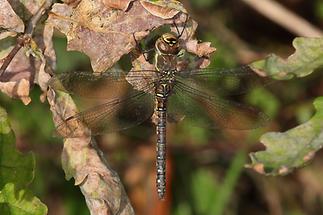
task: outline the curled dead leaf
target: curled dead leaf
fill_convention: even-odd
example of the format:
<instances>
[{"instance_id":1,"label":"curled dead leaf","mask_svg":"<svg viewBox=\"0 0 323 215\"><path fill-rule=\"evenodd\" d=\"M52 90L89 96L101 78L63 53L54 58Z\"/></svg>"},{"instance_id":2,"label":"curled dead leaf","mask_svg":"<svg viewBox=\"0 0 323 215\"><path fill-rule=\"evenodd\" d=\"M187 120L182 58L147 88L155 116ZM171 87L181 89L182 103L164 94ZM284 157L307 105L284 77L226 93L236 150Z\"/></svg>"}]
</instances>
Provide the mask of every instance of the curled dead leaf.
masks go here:
<instances>
[{"instance_id":1,"label":"curled dead leaf","mask_svg":"<svg viewBox=\"0 0 323 215\"><path fill-rule=\"evenodd\" d=\"M191 40L185 43L187 51L195 54L200 57L205 57L209 58L212 53L216 51L216 48L212 47L211 48L211 43L209 42L198 43L198 41L196 40Z\"/></svg>"},{"instance_id":2,"label":"curled dead leaf","mask_svg":"<svg viewBox=\"0 0 323 215\"><path fill-rule=\"evenodd\" d=\"M28 59L22 50L20 50L13 59L7 68L6 72L0 77L0 90L4 93L13 98L20 98L26 106L30 102L29 93L31 85L31 80L33 79L31 71L32 67Z\"/></svg>"},{"instance_id":3,"label":"curled dead leaf","mask_svg":"<svg viewBox=\"0 0 323 215\"><path fill-rule=\"evenodd\" d=\"M0 39L5 38L7 35L8 37L8 32L22 33L24 30L24 24L23 22L15 12L12 8L8 1L4 0L3 0L1 1L0 2L0 27L1 29L5 29L5 31L1 31L0 35Z\"/></svg>"},{"instance_id":4,"label":"curled dead leaf","mask_svg":"<svg viewBox=\"0 0 323 215\"><path fill-rule=\"evenodd\" d=\"M90 136L91 134L90 130L85 127L82 122L76 119L74 120L65 120L75 115L78 111L72 99L68 94L64 93L59 93L59 97L53 89L49 89L47 95L50 108L53 114L53 120L56 127L56 132L59 136L66 137L71 137L73 136L77 138L81 138L81 137L85 138Z\"/></svg>"},{"instance_id":5,"label":"curled dead leaf","mask_svg":"<svg viewBox=\"0 0 323 215\"><path fill-rule=\"evenodd\" d=\"M54 4L49 21L58 29L67 36L69 50L77 50L86 54L90 57L92 66L94 72L102 72L113 66L123 55L128 53L135 48L136 44L133 38L134 33L138 41L149 34L149 31L162 25L172 23L172 21L163 19L155 16L150 13L137 1L133 2L127 11L116 10L107 7L101 2L95 2L88 0L83 0L75 9L67 5L58 4Z\"/></svg>"},{"instance_id":6,"label":"curled dead leaf","mask_svg":"<svg viewBox=\"0 0 323 215\"><path fill-rule=\"evenodd\" d=\"M8 49L2 51L1 57L3 66L0 79L3 87L2 91L12 97L17 97L22 99L25 104L30 102L29 93L29 89L33 84L34 82L38 83L44 92L48 89L46 84L49 80L49 76L45 71L47 61L52 62L56 60L53 47L51 43L52 34L47 34L46 42L43 33L46 34L46 29L43 31L41 24L36 30L27 29L25 33L18 36L15 41L6 39L1 41L0 42L7 45ZM30 15L28 22L28 26L36 25L41 17L42 12L45 8L50 6L49 2L45 4L46 1L36 1L31 4L30 1L26 1L22 5L15 2L10 2L11 6L15 8L15 11L21 12L23 10L27 10ZM10 26L10 20L2 20L6 26ZM17 82L16 87L12 88L13 82ZM7 41L12 41L12 44L6 44ZM2 10L0 16L6 13ZM55 67L53 62L50 66ZM31 16L35 14L35 18ZM19 92L17 89L19 85ZM19 10L20 7L24 8ZM39 47L38 44L42 44Z\"/></svg>"},{"instance_id":7,"label":"curled dead leaf","mask_svg":"<svg viewBox=\"0 0 323 215\"><path fill-rule=\"evenodd\" d=\"M25 79L22 79L18 81L6 82L0 82L0 91L10 96L10 97L19 98L20 98L25 105L27 105L31 102L31 98L29 96L29 90L30 88L29 81Z\"/></svg>"},{"instance_id":8,"label":"curled dead leaf","mask_svg":"<svg viewBox=\"0 0 323 215\"><path fill-rule=\"evenodd\" d=\"M66 4L74 7L78 5L80 1L83 1L81 0L62 0L62 2L64 2Z\"/></svg>"},{"instance_id":9,"label":"curled dead leaf","mask_svg":"<svg viewBox=\"0 0 323 215\"><path fill-rule=\"evenodd\" d=\"M119 1L111 0L102 0L103 4L104 4L108 7L118 9L125 11L127 10L131 2L135 1L133 0L117 0Z\"/></svg>"},{"instance_id":10,"label":"curled dead leaf","mask_svg":"<svg viewBox=\"0 0 323 215\"><path fill-rule=\"evenodd\" d=\"M133 67L132 67L131 71L127 74L126 79L136 90L142 91L153 94L154 92L150 91L146 91L151 89L145 89L147 85L157 79L157 74L153 71L155 70L155 66L146 61L146 60L142 54L141 54L134 60L132 62ZM140 79L137 77L140 76Z\"/></svg>"},{"instance_id":11,"label":"curled dead leaf","mask_svg":"<svg viewBox=\"0 0 323 215\"><path fill-rule=\"evenodd\" d=\"M67 179L74 177L75 179L75 185L79 185L84 196L85 196L88 206L92 213L98 214L102 214L102 210L107 211L112 214L116 214L121 211L125 214L134 214L128 199L118 176L114 171L105 165L100 156L97 148L91 137L86 137L82 138L67 138L64 143L62 158L62 163ZM96 204L102 203L101 208Z\"/></svg>"},{"instance_id":12,"label":"curled dead leaf","mask_svg":"<svg viewBox=\"0 0 323 215\"><path fill-rule=\"evenodd\" d=\"M184 7L181 2L174 0L160 0L154 1L144 0L140 0L140 2L145 9L155 16L165 19L170 19L174 17L176 15L181 12L183 13L187 13L186 9Z\"/></svg>"}]
</instances>

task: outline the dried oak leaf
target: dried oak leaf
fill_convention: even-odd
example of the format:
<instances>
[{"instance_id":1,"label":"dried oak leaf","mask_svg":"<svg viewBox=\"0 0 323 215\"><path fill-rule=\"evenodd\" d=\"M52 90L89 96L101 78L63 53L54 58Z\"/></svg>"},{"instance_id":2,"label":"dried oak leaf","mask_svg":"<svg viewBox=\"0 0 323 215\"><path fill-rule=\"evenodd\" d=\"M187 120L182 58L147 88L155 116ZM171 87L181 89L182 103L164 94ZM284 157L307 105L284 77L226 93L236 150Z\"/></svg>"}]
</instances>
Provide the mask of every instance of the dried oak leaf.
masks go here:
<instances>
[{"instance_id":1,"label":"dried oak leaf","mask_svg":"<svg viewBox=\"0 0 323 215\"><path fill-rule=\"evenodd\" d=\"M209 42L198 43L198 41L196 40L192 40L185 43L186 47L185 49L189 52L193 53L200 57L207 57L209 58L212 53L216 51L217 50L213 47L211 47L211 43Z\"/></svg>"},{"instance_id":2,"label":"dried oak leaf","mask_svg":"<svg viewBox=\"0 0 323 215\"><path fill-rule=\"evenodd\" d=\"M133 87L133 88L137 90L142 91L153 94L154 92L150 89L146 89L146 86L153 82L153 80L157 80L157 76L155 72L155 66L146 61L146 60L142 54L132 61L132 67L131 71L127 74L126 79Z\"/></svg>"},{"instance_id":3,"label":"dried oak leaf","mask_svg":"<svg viewBox=\"0 0 323 215\"><path fill-rule=\"evenodd\" d=\"M71 179L73 177L75 180L75 185L79 185L86 200L88 206L92 214L135 214L125 193L121 182L117 174L105 164L100 155L101 152L96 147L91 138L90 131L82 125L69 122L69 126L80 134L77 138L66 138L64 141L64 146L62 154L62 164L67 180ZM71 97L65 93L56 93L54 90L50 89L47 97L56 127L60 125L64 120L64 119L77 113L77 109ZM65 134L61 134L58 130L59 135L65 136Z\"/></svg>"},{"instance_id":4,"label":"dried oak leaf","mask_svg":"<svg viewBox=\"0 0 323 215\"><path fill-rule=\"evenodd\" d=\"M5 71L0 81L1 81L2 91L12 97L17 97L22 99L25 104L30 103L29 93L29 89L33 84L34 82L39 84L43 91L47 90L47 83L50 77L45 71L47 64L53 69L55 65L56 58L52 44L52 32L45 29L44 26L37 26L31 39L26 40L27 42L14 57ZM25 20L31 19L33 15L41 12L40 9L44 7L45 0L35 0L33 1L26 1L22 2L10 1L10 6ZM15 41L12 37L7 37L0 40L0 64L2 65L4 61L9 61L6 58L19 40ZM4 25L9 26L12 24L10 20L4 20ZM47 0L47 6L51 5L50 4L49 0ZM1 10L0 17L5 11ZM13 87L15 82L18 87Z\"/></svg>"},{"instance_id":5,"label":"dried oak leaf","mask_svg":"<svg viewBox=\"0 0 323 215\"><path fill-rule=\"evenodd\" d=\"M78 5L81 0L62 0L62 2L66 4L74 7Z\"/></svg>"},{"instance_id":6,"label":"dried oak leaf","mask_svg":"<svg viewBox=\"0 0 323 215\"><path fill-rule=\"evenodd\" d=\"M118 9L125 11L127 10L131 2L135 1L133 0L121 0L117 1L113 0L102 0L103 4L104 4L108 7Z\"/></svg>"},{"instance_id":7,"label":"dried oak leaf","mask_svg":"<svg viewBox=\"0 0 323 215\"><path fill-rule=\"evenodd\" d=\"M195 37L195 33L198 26L197 22L194 20L190 18L186 17L186 14L183 14L183 15L179 17L179 21L180 25L176 24L177 28L177 30L175 26L170 27L173 32L177 32L178 30L182 34L180 38L179 38L181 46L184 50L197 56L198 57L194 59L195 63L194 69L195 68L204 68L208 66L210 62L209 59L211 54L215 52L216 48L212 47L210 42L204 42L200 43ZM187 63L193 64L192 63L192 62L185 62ZM184 61L187 61L189 59L184 59ZM192 61L192 59L189 60Z\"/></svg>"},{"instance_id":8,"label":"dried oak leaf","mask_svg":"<svg viewBox=\"0 0 323 215\"><path fill-rule=\"evenodd\" d=\"M30 65L29 60L22 50L20 50L13 59L9 65L6 71L0 79L0 91L1 91L11 97L16 98L20 98L25 105L29 104L31 100L29 96L30 85L30 81L33 78L31 73L29 72L32 70L32 66ZM1 61L0 65L2 65Z\"/></svg>"},{"instance_id":9,"label":"dried oak leaf","mask_svg":"<svg viewBox=\"0 0 323 215\"><path fill-rule=\"evenodd\" d=\"M6 37L15 35L17 33L22 33L24 30L24 24L23 22L15 12L12 8L8 1L4 0L1 0L0 3L0 39L6 38Z\"/></svg>"},{"instance_id":10,"label":"dried oak leaf","mask_svg":"<svg viewBox=\"0 0 323 215\"><path fill-rule=\"evenodd\" d=\"M86 54L90 57L92 66L94 72L102 72L109 68L119 60L121 56L130 52L136 46L133 33L138 41L148 34L150 30L172 22L153 15L149 12L137 1L133 2L127 11L118 10L108 7L100 1L96 2L89 0L82 0L75 9L67 5L57 4L53 6L50 20L54 26L67 36L69 50L77 50Z\"/></svg>"},{"instance_id":11,"label":"dried oak leaf","mask_svg":"<svg viewBox=\"0 0 323 215\"><path fill-rule=\"evenodd\" d=\"M160 17L164 19L170 19L172 18L180 12L188 14L186 10L180 2L176 0L159 0L155 1L145 0L140 0L140 2L145 9L155 16Z\"/></svg>"},{"instance_id":12,"label":"dried oak leaf","mask_svg":"<svg viewBox=\"0 0 323 215\"><path fill-rule=\"evenodd\" d=\"M75 136L87 139L87 137L90 137L90 132L80 121L74 120L70 120L66 121L66 119L78 113L78 111L72 99L68 94L62 93L56 93L54 90L50 89L47 93L47 99L50 106L50 109L53 115L53 119L55 126L57 129L56 131L59 136L66 137L70 136L71 132Z\"/></svg>"}]
</instances>

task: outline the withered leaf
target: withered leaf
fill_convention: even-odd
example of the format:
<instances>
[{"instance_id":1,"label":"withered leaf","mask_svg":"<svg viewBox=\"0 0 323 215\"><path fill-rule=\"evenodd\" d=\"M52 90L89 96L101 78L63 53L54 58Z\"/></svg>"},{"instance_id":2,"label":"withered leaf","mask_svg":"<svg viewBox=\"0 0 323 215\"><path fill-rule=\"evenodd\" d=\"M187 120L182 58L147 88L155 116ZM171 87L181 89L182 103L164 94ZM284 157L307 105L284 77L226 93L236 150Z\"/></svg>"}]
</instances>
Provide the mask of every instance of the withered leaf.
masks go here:
<instances>
[{"instance_id":1,"label":"withered leaf","mask_svg":"<svg viewBox=\"0 0 323 215\"><path fill-rule=\"evenodd\" d=\"M77 3L78 5L81 0L62 0L62 2L64 2L66 4L74 7L77 6Z\"/></svg>"},{"instance_id":2,"label":"withered leaf","mask_svg":"<svg viewBox=\"0 0 323 215\"><path fill-rule=\"evenodd\" d=\"M160 17L164 19L170 19L172 18L180 12L185 13L187 13L186 9L183 6L181 2L174 0L160 0L154 1L144 0L140 0L140 2L145 9L155 16Z\"/></svg>"},{"instance_id":3,"label":"withered leaf","mask_svg":"<svg viewBox=\"0 0 323 215\"><path fill-rule=\"evenodd\" d=\"M15 41L10 44L8 43L9 39L7 38L0 40L0 46L7 43L7 48L3 49L2 48L0 53L1 65L5 62L10 62L9 66L5 69L4 73L1 77L2 87L2 91L12 97L17 97L22 99L25 104L30 103L30 98L28 97L29 89L33 84L35 82L39 84L43 91L47 90L47 83L49 79L49 75L45 71L47 61L51 67L55 68L55 63L52 63L56 60L54 50L52 44L52 31L43 28L43 26L39 26L34 32L32 36L28 30L28 34L22 36L18 36L17 41ZM50 5L48 0L48 4L43 4L47 1L41 0L36 0L34 1L27 1L20 3L13 1L9 1L14 10L19 12L18 14L27 19L31 19L34 14L43 14L40 12ZM10 20L3 20L5 26L11 26ZM20 51L16 54L10 53L13 48ZM15 82L19 88L19 92L17 87L10 88ZM9 55L13 57L12 61L6 57ZM0 16L6 12L1 9ZM28 13L27 17L24 12ZM21 45L19 42L24 41ZM18 39L20 38L26 38L24 39Z\"/></svg>"},{"instance_id":4,"label":"withered leaf","mask_svg":"<svg viewBox=\"0 0 323 215\"><path fill-rule=\"evenodd\" d=\"M0 3L0 29L5 29L5 31L1 30L0 35L0 39L2 39L10 35L12 35L15 33L22 33L24 30L24 24L22 20L18 17L7 0L1 0Z\"/></svg>"},{"instance_id":5,"label":"withered leaf","mask_svg":"<svg viewBox=\"0 0 323 215\"><path fill-rule=\"evenodd\" d=\"M11 97L16 98L20 98L26 106L31 100L29 96L30 83L33 78L31 73L32 67L30 64L29 60L25 54L23 50L20 50L13 59L9 65L5 73L1 76L0 81L0 90L4 93ZM2 65L1 61L0 65Z\"/></svg>"},{"instance_id":6,"label":"withered leaf","mask_svg":"<svg viewBox=\"0 0 323 215\"><path fill-rule=\"evenodd\" d=\"M133 0L117 0L119 1L111 0L102 0L104 4L108 7L118 9L125 11L127 10L131 2L135 1Z\"/></svg>"},{"instance_id":7,"label":"withered leaf","mask_svg":"<svg viewBox=\"0 0 323 215\"><path fill-rule=\"evenodd\" d=\"M217 50L213 47L211 47L211 43L209 42L198 43L198 41L196 40L192 40L185 43L186 47L185 49L189 52L193 53L200 57L210 57L211 54Z\"/></svg>"},{"instance_id":8,"label":"withered leaf","mask_svg":"<svg viewBox=\"0 0 323 215\"><path fill-rule=\"evenodd\" d=\"M58 128L56 132L60 136L64 137L68 137L70 133L78 134L75 136L82 137L88 137L90 136L90 132L81 122L72 120L66 121L66 119L76 114L78 111L71 97L65 93L61 93L57 94L54 90L50 89L47 94L47 99L49 103L51 111L52 111L53 115L53 120L56 128Z\"/></svg>"},{"instance_id":9,"label":"withered leaf","mask_svg":"<svg viewBox=\"0 0 323 215\"><path fill-rule=\"evenodd\" d=\"M85 53L90 57L92 66L94 72L102 72L109 68L119 60L121 56L130 52L136 45L133 37L133 33L138 41L148 34L151 29L156 28L162 25L172 23L172 20L166 20L155 16L150 13L137 1L133 2L127 11L118 10L107 7L101 2L96 2L88 0L84 0L79 3L77 7L73 8L67 5L63 5L54 4L50 20L52 24L67 36L69 50L77 50Z\"/></svg>"},{"instance_id":10,"label":"withered leaf","mask_svg":"<svg viewBox=\"0 0 323 215\"><path fill-rule=\"evenodd\" d=\"M68 125L84 134L76 138L66 138L64 141L64 146L62 156L62 164L67 180L71 179L73 177L75 180L75 185L79 185L85 198L90 211L94 214L116 214L120 211L120 214L135 214L125 193L121 182L117 174L111 169L106 164L103 160L100 153L102 153L95 145L88 130L82 125L72 124ZM72 99L68 94L64 93L57 94L54 90L50 89L47 97L53 116L54 121L57 126L69 116L74 115L77 111L76 107ZM99 207L98 204L102 204Z\"/></svg>"},{"instance_id":11,"label":"withered leaf","mask_svg":"<svg viewBox=\"0 0 323 215\"><path fill-rule=\"evenodd\" d=\"M136 59L132 61L132 66L133 66L131 70L127 75L126 80L137 90L142 91L153 94L154 92L151 91L151 89L146 89L147 84L151 83L155 80L157 80L157 74L153 71L155 71L155 66L146 61L146 60L143 55L139 55ZM141 78L139 80L138 76L139 77Z\"/></svg>"}]
</instances>

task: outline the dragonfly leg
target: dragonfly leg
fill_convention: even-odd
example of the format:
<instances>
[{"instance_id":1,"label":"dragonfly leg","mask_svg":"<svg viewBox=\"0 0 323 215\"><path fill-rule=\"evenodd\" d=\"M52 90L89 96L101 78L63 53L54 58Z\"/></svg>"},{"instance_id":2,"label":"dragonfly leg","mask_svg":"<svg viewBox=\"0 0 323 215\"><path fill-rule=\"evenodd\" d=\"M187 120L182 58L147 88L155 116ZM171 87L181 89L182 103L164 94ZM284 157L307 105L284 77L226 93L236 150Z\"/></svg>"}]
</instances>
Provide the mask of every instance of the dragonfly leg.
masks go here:
<instances>
[{"instance_id":1,"label":"dragonfly leg","mask_svg":"<svg viewBox=\"0 0 323 215\"><path fill-rule=\"evenodd\" d=\"M175 27L178 35L177 38L180 38L183 34L187 24L189 17L188 13L187 15L186 13L186 18L184 23L183 30L180 32L177 25L175 21L175 19L173 19L173 24Z\"/></svg>"},{"instance_id":2,"label":"dragonfly leg","mask_svg":"<svg viewBox=\"0 0 323 215\"><path fill-rule=\"evenodd\" d=\"M131 34L133 35L133 38L136 44L136 46L142 54L146 61L148 62L149 60L146 54L148 54L152 51L154 51L154 48L148 49L149 50L144 50L143 48L137 39L136 40L135 33Z\"/></svg>"}]
</instances>

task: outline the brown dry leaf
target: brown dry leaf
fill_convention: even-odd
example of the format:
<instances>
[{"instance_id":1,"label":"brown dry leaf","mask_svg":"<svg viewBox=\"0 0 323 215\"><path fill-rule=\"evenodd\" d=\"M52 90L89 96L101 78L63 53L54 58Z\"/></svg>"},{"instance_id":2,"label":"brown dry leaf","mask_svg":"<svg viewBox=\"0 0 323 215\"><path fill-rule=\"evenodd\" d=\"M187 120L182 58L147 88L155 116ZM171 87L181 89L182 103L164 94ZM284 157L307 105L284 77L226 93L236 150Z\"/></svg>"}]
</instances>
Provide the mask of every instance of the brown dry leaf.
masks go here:
<instances>
[{"instance_id":1,"label":"brown dry leaf","mask_svg":"<svg viewBox=\"0 0 323 215\"><path fill-rule=\"evenodd\" d=\"M182 34L180 38L181 47L188 52L193 54L197 56L199 58L194 59L196 65L192 68L204 68L208 66L210 62L209 58L211 54L215 52L216 48L212 47L210 42L204 42L200 43L195 37L195 33L198 26L197 22L194 20L190 18L187 21L185 20L187 19L186 14L183 14L179 17L177 22L181 23L181 25L177 24L178 31ZM174 32L177 32L176 26L175 28L174 26L170 29ZM186 24L184 24L185 22L186 21ZM188 63L187 61L186 64ZM193 62L188 62L191 63Z\"/></svg>"},{"instance_id":2,"label":"brown dry leaf","mask_svg":"<svg viewBox=\"0 0 323 215\"><path fill-rule=\"evenodd\" d=\"M32 39L28 39L24 47L21 48L17 54L16 54L1 78L1 81L6 83L2 83L2 86L12 86L14 82L20 85L20 92L15 92L16 88L5 87L7 88L1 90L12 97L17 97L22 99L25 104L29 103L30 99L28 96L30 87L32 86L34 82L39 84L43 91L47 91L47 83L50 77L45 71L48 61L51 68L55 68L55 63L56 59L51 39L52 39L52 31L43 28L43 26L37 26L37 29L34 33ZM13 1L10 1L11 7L21 15L27 23L43 6L46 0L35 0L33 1L26 1L21 3ZM16 42L9 38L0 40L0 45L2 48L4 44L11 48L1 49L1 53L0 51L1 66L7 56L16 44ZM6 26L12 25L11 20L4 20L2 24ZM22 92L21 83L24 83ZM27 87L26 81L29 82ZM1 16L4 11L1 11ZM8 43L9 40L11 44Z\"/></svg>"},{"instance_id":3,"label":"brown dry leaf","mask_svg":"<svg viewBox=\"0 0 323 215\"><path fill-rule=\"evenodd\" d=\"M70 127L74 126L73 130L83 134L76 138L65 138L62 156L62 164L67 180L71 179L73 177L75 180L75 185L80 186L82 192L85 198L91 214L118 214L133 215L134 213L118 175L106 164L103 157L101 157L102 153L96 146L92 139L89 131L82 124L71 124ZM57 94L54 90L50 89L48 92L47 98L52 112L55 125L58 126L66 118L78 112L72 99L68 94L62 93Z\"/></svg>"},{"instance_id":4,"label":"brown dry leaf","mask_svg":"<svg viewBox=\"0 0 323 215\"><path fill-rule=\"evenodd\" d=\"M16 82L12 81L3 83L4 82L0 82L0 91L1 91L6 94L13 97L17 97L21 99L24 104L27 105L31 102L31 98L29 96L29 91L30 87L29 83L26 79L22 79Z\"/></svg>"},{"instance_id":5,"label":"brown dry leaf","mask_svg":"<svg viewBox=\"0 0 323 215\"><path fill-rule=\"evenodd\" d=\"M64 2L66 4L74 7L77 6L77 3L78 5L81 0L62 0L62 2Z\"/></svg>"},{"instance_id":6,"label":"brown dry leaf","mask_svg":"<svg viewBox=\"0 0 323 215\"><path fill-rule=\"evenodd\" d=\"M146 92L151 94L155 93L151 91L146 91L150 89L143 89L143 87L145 87L150 83L151 83L158 78L155 72L155 66L146 61L146 60L142 54L132 61L132 67L131 71L127 74L126 80L137 90ZM139 80L138 76L139 77L141 78Z\"/></svg>"},{"instance_id":7,"label":"brown dry leaf","mask_svg":"<svg viewBox=\"0 0 323 215\"><path fill-rule=\"evenodd\" d=\"M140 2L145 9L155 16L165 19L170 19L172 18L180 12L185 13L187 13L186 9L183 6L181 2L174 0L160 0L154 1L144 0L140 0Z\"/></svg>"},{"instance_id":8,"label":"brown dry leaf","mask_svg":"<svg viewBox=\"0 0 323 215\"><path fill-rule=\"evenodd\" d=\"M190 40L192 41L188 41L185 45L186 45L186 48L185 49L189 52L193 53L200 57L207 57L209 58L212 53L216 51L217 50L213 47L211 47L211 43L209 42L198 43L198 41L196 40Z\"/></svg>"},{"instance_id":9,"label":"brown dry leaf","mask_svg":"<svg viewBox=\"0 0 323 215\"><path fill-rule=\"evenodd\" d=\"M16 98L20 98L25 105L29 104L31 100L29 96L30 83L33 78L31 73L32 67L30 64L29 60L25 54L23 50L20 50L13 59L9 65L6 71L0 79L0 91L1 91L11 97ZM1 61L0 65L2 65Z\"/></svg>"},{"instance_id":10,"label":"brown dry leaf","mask_svg":"<svg viewBox=\"0 0 323 215\"><path fill-rule=\"evenodd\" d=\"M68 137L72 131L75 136L82 137L90 137L90 132L81 122L77 121L69 120L71 121L66 122L66 119L76 114L78 111L71 97L68 95L64 93L59 93L59 97L54 90L50 89L47 94L47 99L51 108L50 108L53 114L53 120L56 128L61 128L56 131L58 135L62 136L63 137Z\"/></svg>"},{"instance_id":11,"label":"brown dry leaf","mask_svg":"<svg viewBox=\"0 0 323 215\"><path fill-rule=\"evenodd\" d=\"M77 7L73 8L66 5L54 4L50 20L52 24L67 36L69 50L76 50L86 53L90 58L94 72L102 72L109 68L119 60L121 56L130 52L136 45L133 36L134 32L138 41L148 34L149 30L171 22L171 20L167 20L154 16L150 13L137 1L133 2L130 7L126 12L107 7L101 2L96 2L89 0L84 0L79 3Z\"/></svg>"},{"instance_id":12,"label":"brown dry leaf","mask_svg":"<svg viewBox=\"0 0 323 215\"><path fill-rule=\"evenodd\" d=\"M11 36L16 34L14 33L22 33L24 30L24 24L22 20L17 16L15 12L12 8L10 4L5 0L1 0L0 3L0 27L1 29L5 29L6 31L1 30L0 35L0 39L6 38L7 36L11 35Z\"/></svg>"},{"instance_id":13,"label":"brown dry leaf","mask_svg":"<svg viewBox=\"0 0 323 215\"><path fill-rule=\"evenodd\" d=\"M118 9L125 11L127 10L131 2L135 1L133 0L121 0L117 1L113 0L102 0L103 4L104 4L108 7Z\"/></svg>"}]
</instances>

